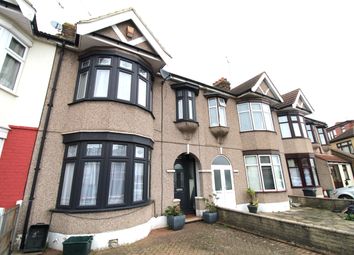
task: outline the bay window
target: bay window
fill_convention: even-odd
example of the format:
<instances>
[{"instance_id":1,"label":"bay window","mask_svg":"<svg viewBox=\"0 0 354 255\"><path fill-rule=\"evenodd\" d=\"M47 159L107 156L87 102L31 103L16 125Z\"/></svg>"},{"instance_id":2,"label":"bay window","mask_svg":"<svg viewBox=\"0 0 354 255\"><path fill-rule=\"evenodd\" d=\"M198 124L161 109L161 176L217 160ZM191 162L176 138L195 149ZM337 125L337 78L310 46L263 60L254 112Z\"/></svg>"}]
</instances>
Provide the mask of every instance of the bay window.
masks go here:
<instances>
[{"instance_id":1,"label":"bay window","mask_svg":"<svg viewBox=\"0 0 354 255\"><path fill-rule=\"evenodd\" d=\"M354 149L351 141L344 141L346 142L337 143L337 148L340 150L345 151L343 152L354 154Z\"/></svg>"},{"instance_id":2,"label":"bay window","mask_svg":"<svg viewBox=\"0 0 354 255\"><path fill-rule=\"evenodd\" d=\"M253 189L256 191L285 191L285 183L281 166L280 159L279 155L246 155L244 156L247 179L248 183L248 187Z\"/></svg>"},{"instance_id":3,"label":"bay window","mask_svg":"<svg viewBox=\"0 0 354 255\"><path fill-rule=\"evenodd\" d=\"M147 202L149 198L148 187L148 181L150 158L150 150L152 143L149 139L140 137L134 135L103 133L77 133L64 136L64 142L67 143L64 158L63 169L58 196L57 208L71 210L90 210L133 207Z\"/></svg>"},{"instance_id":4,"label":"bay window","mask_svg":"<svg viewBox=\"0 0 354 255\"><path fill-rule=\"evenodd\" d=\"M147 68L138 62L133 61L117 55L113 53L111 55L96 53L91 53L93 54L83 56L80 61L76 92L74 97L76 102L86 100L104 100L117 101L135 105L151 111L152 103L152 78L150 72L147 71Z\"/></svg>"},{"instance_id":5,"label":"bay window","mask_svg":"<svg viewBox=\"0 0 354 255\"><path fill-rule=\"evenodd\" d=\"M209 98L208 101L209 113L210 125L211 127L220 126L226 127L227 126L226 115L226 104L225 99L221 98Z\"/></svg>"},{"instance_id":6,"label":"bay window","mask_svg":"<svg viewBox=\"0 0 354 255\"><path fill-rule=\"evenodd\" d=\"M307 124L306 127L308 138L312 141L310 142L315 143L316 141L314 133L312 127L312 125Z\"/></svg>"},{"instance_id":7,"label":"bay window","mask_svg":"<svg viewBox=\"0 0 354 255\"><path fill-rule=\"evenodd\" d=\"M287 163L292 187L295 188L300 187L298 188L307 187L314 187L319 186L319 184L316 167L314 158L304 157L287 156Z\"/></svg>"},{"instance_id":8,"label":"bay window","mask_svg":"<svg viewBox=\"0 0 354 255\"><path fill-rule=\"evenodd\" d=\"M321 145L325 145L327 144L327 140L326 133L324 129L325 128L317 128L318 133L319 137L319 138Z\"/></svg>"},{"instance_id":9,"label":"bay window","mask_svg":"<svg viewBox=\"0 0 354 255\"><path fill-rule=\"evenodd\" d=\"M237 105L238 115L239 115L240 129L241 132L248 131L259 130L263 130L274 131L273 122L271 112L269 105L262 103L254 103L242 103Z\"/></svg>"},{"instance_id":10,"label":"bay window","mask_svg":"<svg viewBox=\"0 0 354 255\"><path fill-rule=\"evenodd\" d=\"M28 48L22 42L6 29L0 25L0 87L11 92L15 91L16 85L19 78L19 74L20 74L23 67Z\"/></svg>"},{"instance_id":11,"label":"bay window","mask_svg":"<svg viewBox=\"0 0 354 255\"><path fill-rule=\"evenodd\" d=\"M282 138L293 138L302 137L306 138L308 137L307 130L305 126L305 122L303 116L297 115L286 115L282 116L278 116L278 119L280 127Z\"/></svg>"},{"instance_id":12,"label":"bay window","mask_svg":"<svg viewBox=\"0 0 354 255\"><path fill-rule=\"evenodd\" d=\"M196 114L196 96L197 96L199 92L199 88L197 86L187 83L179 83L175 84L172 84L170 87L176 91L176 120L177 122L184 121L190 121L195 122L197 121Z\"/></svg>"}]
</instances>

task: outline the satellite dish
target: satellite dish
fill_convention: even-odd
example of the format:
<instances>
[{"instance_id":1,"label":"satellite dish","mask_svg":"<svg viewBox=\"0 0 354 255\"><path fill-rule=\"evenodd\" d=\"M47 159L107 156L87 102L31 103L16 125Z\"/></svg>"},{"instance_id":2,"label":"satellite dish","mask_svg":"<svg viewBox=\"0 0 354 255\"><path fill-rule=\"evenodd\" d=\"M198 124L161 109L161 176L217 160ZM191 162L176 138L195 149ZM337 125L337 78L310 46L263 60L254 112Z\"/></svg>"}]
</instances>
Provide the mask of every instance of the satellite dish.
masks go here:
<instances>
[{"instance_id":1,"label":"satellite dish","mask_svg":"<svg viewBox=\"0 0 354 255\"><path fill-rule=\"evenodd\" d=\"M59 31L63 30L62 29L62 24L58 23L60 22L55 21L51 21L50 23L53 28Z\"/></svg>"},{"instance_id":2,"label":"satellite dish","mask_svg":"<svg viewBox=\"0 0 354 255\"><path fill-rule=\"evenodd\" d=\"M168 71L161 69L160 68L160 73L162 77L164 80L168 80L171 79L172 76L171 75Z\"/></svg>"}]
</instances>

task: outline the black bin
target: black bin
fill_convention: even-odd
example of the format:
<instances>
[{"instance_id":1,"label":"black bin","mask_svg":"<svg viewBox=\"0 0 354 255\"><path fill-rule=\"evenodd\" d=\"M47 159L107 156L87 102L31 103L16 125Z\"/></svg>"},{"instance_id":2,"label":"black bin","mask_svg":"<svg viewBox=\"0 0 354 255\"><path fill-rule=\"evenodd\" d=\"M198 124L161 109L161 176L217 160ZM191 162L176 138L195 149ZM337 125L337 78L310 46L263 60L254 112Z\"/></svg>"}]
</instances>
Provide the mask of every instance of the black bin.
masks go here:
<instances>
[{"instance_id":1,"label":"black bin","mask_svg":"<svg viewBox=\"0 0 354 255\"><path fill-rule=\"evenodd\" d=\"M80 255L87 255L90 253L93 236L74 236L69 238L63 242L63 255L73 255L71 254Z\"/></svg>"},{"instance_id":2,"label":"black bin","mask_svg":"<svg viewBox=\"0 0 354 255\"><path fill-rule=\"evenodd\" d=\"M304 196L316 197L316 189L314 188L304 188L303 191Z\"/></svg>"},{"instance_id":3,"label":"black bin","mask_svg":"<svg viewBox=\"0 0 354 255\"><path fill-rule=\"evenodd\" d=\"M37 224L35 225L31 225L29 229L24 248L23 252L39 252L44 250L46 246L46 242L49 228L49 224Z\"/></svg>"}]
</instances>

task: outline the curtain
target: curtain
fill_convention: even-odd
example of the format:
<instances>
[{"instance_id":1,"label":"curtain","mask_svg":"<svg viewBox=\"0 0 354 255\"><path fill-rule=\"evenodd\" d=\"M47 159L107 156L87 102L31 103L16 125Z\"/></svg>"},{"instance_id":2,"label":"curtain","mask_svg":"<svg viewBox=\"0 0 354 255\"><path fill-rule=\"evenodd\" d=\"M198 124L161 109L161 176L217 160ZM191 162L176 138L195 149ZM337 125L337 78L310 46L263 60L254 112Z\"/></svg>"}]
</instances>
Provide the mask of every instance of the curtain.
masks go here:
<instances>
[{"instance_id":1,"label":"curtain","mask_svg":"<svg viewBox=\"0 0 354 255\"><path fill-rule=\"evenodd\" d=\"M259 190L263 190L261 188L260 182L260 178L257 166L247 166L246 169L247 169L247 173L248 179L249 187L257 191Z\"/></svg>"},{"instance_id":2,"label":"curtain","mask_svg":"<svg viewBox=\"0 0 354 255\"><path fill-rule=\"evenodd\" d=\"M7 54L2 67L0 74L0 83L4 86L12 90L13 90L16 82L17 75L19 71L21 63L15 59L8 54Z\"/></svg>"},{"instance_id":3,"label":"curtain","mask_svg":"<svg viewBox=\"0 0 354 255\"><path fill-rule=\"evenodd\" d=\"M125 177L125 162L112 162L111 166L110 179L109 189L108 204L116 204L123 203L124 201L124 197Z\"/></svg>"},{"instance_id":4,"label":"curtain","mask_svg":"<svg viewBox=\"0 0 354 255\"><path fill-rule=\"evenodd\" d=\"M73 175L74 171L75 163L67 163L65 167L65 171L61 194L60 205L69 205L70 203L70 198L72 186Z\"/></svg>"},{"instance_id":5,"label":"curtain","mask_svg":"<svg viewBox=\"0 0 354 255\"><path fill-rule=\"evenodd\" d=\"M134 183L133 200L134 202L143 200L143 186L144 168L144 164L142 163L135 163L134 176Z\"/></svg>"},{"instance_id":6,"label":"curtain","mask_svg":"<svg viewBox=\"0 0 354 255\"><path fill-rule=\"evenodd\" d=\"M140 79L139 78L138 91L138 104L144 106L146 106L146 99L147 87L147 83L144 81Z\"/></svg>"},{"instance_id":7,"label":"curtain","mask_svg":"<svg viewBox=\"0 0 354 255\"><path fill-rule=\"evenodd\" d=\"M85 97L87 84L88 74L88 72L83 72L85 73L81 73L79 79L79 83L77 93L76 99L80 99Z\"/></svg>"},{"instance_id":8,"label":"curtain","mask_svg":"<svg viewBox=\"0 0 354 255\"><path fill-rule=\"evenodd\" d=\"M132 78L131 75L123 72L119 72L119 80L117 96L118 99L122 99L125 100L130 101L131 87L131 82Z\"/></svg>"},{"instance_id":9,"label":"curtain","mask_svg":"<svg viewBox=\"0 0 354 255\"><path fill-rule=\"evenodd\" d=\"M80 206L89 206L96 205L97 191L99 177L100 163L101 162L85 162L84 169L83 179L81 191L80 202Z\"/></svg>"},{"instance_id":10,"label":"curtain","mask_svg":"<svg viewBox=\"0 0 354 255\"><path fill-rule=\"evenodd\" d=\"M96 76L94 93L94 97L107 97L108 92L108 88L110 71L108 70L97 70L96 72Z\"/></svg>"}]
</instances>

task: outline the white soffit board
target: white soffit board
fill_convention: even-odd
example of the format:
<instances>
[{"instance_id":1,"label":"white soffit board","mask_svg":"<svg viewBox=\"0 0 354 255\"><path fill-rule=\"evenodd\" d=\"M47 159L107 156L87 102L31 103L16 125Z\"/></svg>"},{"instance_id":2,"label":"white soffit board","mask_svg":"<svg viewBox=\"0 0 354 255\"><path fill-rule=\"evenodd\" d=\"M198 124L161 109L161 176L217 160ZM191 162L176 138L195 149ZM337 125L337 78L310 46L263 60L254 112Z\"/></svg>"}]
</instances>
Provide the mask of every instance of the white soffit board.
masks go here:
<instances>
[{"instance_id":1,"label":"white soffit board","mask_svg":"<svg viewBox=\"0 0 354 255\"><path fill-rule=\"evenodd\" d=\"M257 91L258 87L260 86L263 81L264 80L265 80L269 87L269 88L276 97L282 102L284 102L283 98L281 96L275 86L271 81L267 74L265 73L264 72L258 80L257 83L253 86L251 90L254 92Z\"/></svg>"},{"instance_id":2,"label":"white soffit board","mask_svg":"<svg viewBox=\"0 0 354 255\"><path fill-rule=\"evenodd\" d=\"M77 23L77 34L82 35L86 35L93 32L98 31L104 28L112 26L123 22L128 20L132 20L153 48L164 61L168 61L171 57L167 54L147 28L133 10L131 9L125 11L110 15L104 16L103 17L86 21L81 21Z\"/></svg>"}]
</instances>

